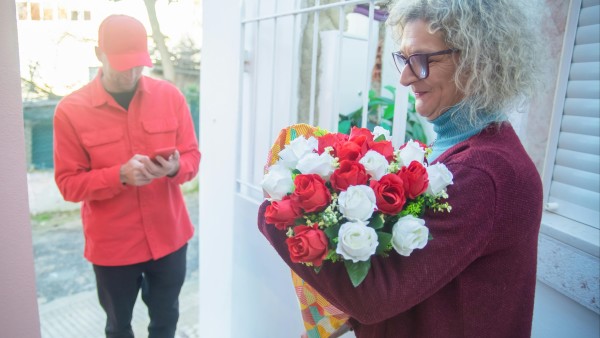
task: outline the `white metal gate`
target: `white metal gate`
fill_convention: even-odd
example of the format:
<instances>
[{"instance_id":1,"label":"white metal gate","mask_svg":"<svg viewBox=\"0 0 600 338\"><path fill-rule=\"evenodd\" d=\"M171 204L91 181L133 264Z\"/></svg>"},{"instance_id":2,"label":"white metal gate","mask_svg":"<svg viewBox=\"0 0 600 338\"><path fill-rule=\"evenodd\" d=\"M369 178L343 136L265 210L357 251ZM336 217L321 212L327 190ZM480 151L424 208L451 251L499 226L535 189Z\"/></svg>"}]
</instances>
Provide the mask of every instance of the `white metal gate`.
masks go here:
<instances>
[{"instance_id":1,"label":"white metal gate","mask_svg":"<svg viewBox=\"0 0 600 338\"><path fill-rule=\"evenodd\" d=\"M321 126L331 131L337 131L338 115L350 109L348 102L357 104L363 109L362 126L367 126L368 93L371 87L371 80L379 37L378 26L384 24L375 20L375 8L380 1L350 0L346 1L294 0L249 0L243 2L241 23L239 91L239 144L238 152L240 160L238 175L239 193L260 202L262 193L258 185L262 176L267 152L281 129L298 122ZM398 91L393 133L395 144L404 139L407 89L397 87ZM397 85L398 76L390 56L393 46L388 34L384 50L382 64L382 84ZM351 12L356 6L374 4L363 11L361 23L356 20L361 14ZM332 18L337 20L338 28L324 28ZM353 17L346 20L349 11Z\"/></svg>"},{"instance_id":2,"label":"white metal gate","mask_svg":"<svg viewBox=\"0 0 600 338\"><path fill-rule=\"evenodd\" d=\"M337 131L338 115L343 109L344 100L354 101L363 109L362 124L366 126L368 95L359 96L357 92L368 93L371 85L371 75L375 61L378 36L378 23L375 19L375 1L305 1L243 0L240 30L239 114L237 188L236 209L241 211L235 223L234 266L234 289L253 290L252 295L244 294L244 300L234 299L233 317L238 318L253 313L243 324L244 332L232 332L234 337L295 337L303 330L299 309L291 281L289 270L256 230L243 224L248 217L255 219L257 207L264 197L259 184L262 176L268 150L282 128L301 122ZM346 17L359 4L371 4L361 26L349 32ZM336 19L339 27L323 28ZM394 67L390 57L384 68ZM396 137L404 136L397 124ZM344 66L352 68L352 74L348 74ZM394 70L391 81L396 81L397 75ZM353 97L347 97L352 91L356 91ZM259 310L255 304L263 304ZM406 120L405 116L395 121Z\"/></svg>"},{"instance_id":3,"label":"white metal gate","mask_svg":"<svg viewBox=\"0 0 600 338\"><path fill-rule=\"evenodd\" d=\"M258 231L256 225L257 210L264 197L260 185L268 150L282 128L299 122L313 124L336 132L339 113L362 108L362 124L366 125L368 100L372 71L375 64L381 23L376 20L375 1L291 0L242 0L239 19L238 78L233 80L228 68L220 68L227 77L227 86L216 84L222 90L226 87L237 95L230 98L216 91L213 83L215 67L225 67L232 57L226 54L208 56L208 44L203 47L203 81L201 126L201 148L203 152L204 170L201 174L201 197L200 270L201 304L220 302L214 311L219 324L210 321L212 303L201 307L201 331L209 336L219 330L219 337L264 338L298 337L304 329L289 270ZM383 46L381 85L396 85L399 78L390 55L394 47L388 34L388 40ZM397 87L393 136L403 141L407 91ZM232 205L228 205L228 196L223 191L230 183L216 185L212 176L229 176L229 148L235 151L235 184ZM220 286L216 273L221 275L223 292L231 287L231 295L216 296L210 292ZM233 50L227 41L217 40L212 36L209 43L227 51ZM210 128L228 128L228 123L236 126L236 132L224 130L222 143L215 141L221 134ZM205 25L205 30L218 26L227 27L211 15L204 22L211 21L212 25ZM238 102L235 117L229 117L231 102ZM217 100L224 100L222 113L225 117L216 112ZM213 10L221 9L216 2L205 2ZM229 144L228 135L236 135L235 144ZM362 9L363 14L355 13L358 5L368 5ZM221 207L226 208L223 217L214 209ZM223 161L219 169L214 162L216 158ZM227 223L230 219L233 223L231 229ZM225 37L235 36L230 31ZM221 4L228 9L231 4Z\"/></svg>"}]
</instances>

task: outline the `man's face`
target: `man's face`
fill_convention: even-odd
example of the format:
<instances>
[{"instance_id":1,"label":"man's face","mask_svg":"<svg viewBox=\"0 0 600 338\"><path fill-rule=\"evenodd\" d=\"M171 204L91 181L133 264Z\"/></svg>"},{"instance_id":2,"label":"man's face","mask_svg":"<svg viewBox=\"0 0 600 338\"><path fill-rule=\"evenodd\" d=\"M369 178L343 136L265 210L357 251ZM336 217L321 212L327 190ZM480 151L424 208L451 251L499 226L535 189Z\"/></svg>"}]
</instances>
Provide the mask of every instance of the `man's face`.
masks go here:
<instances>
[{"instance_id":1,"label":"man's face","mask_svg":"<svg viewBox=\"0 0 600 338\"><path fill-rule=\"evenodd\" d=\"M96 48L96 54L98 59L102 64L102 84L107 91L111 93L117 93L130 92L134 90L142 74L143 66L136 67L123 71L118 71L111 67L108 59L105 53L98 48Z\"/></svg>"}]
</instances>

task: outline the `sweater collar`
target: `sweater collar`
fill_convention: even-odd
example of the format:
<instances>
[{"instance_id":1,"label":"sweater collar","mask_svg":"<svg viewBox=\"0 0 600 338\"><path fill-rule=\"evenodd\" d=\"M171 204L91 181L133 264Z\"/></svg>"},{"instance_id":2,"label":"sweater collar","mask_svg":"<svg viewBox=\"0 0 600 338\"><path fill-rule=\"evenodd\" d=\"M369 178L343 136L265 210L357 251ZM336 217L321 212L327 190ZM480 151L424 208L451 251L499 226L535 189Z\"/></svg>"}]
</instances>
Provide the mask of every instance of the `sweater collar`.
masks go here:
<instances>
[{"instance_id":1,"label":"sweater collar","mask_svg":"<svg viewBox=\"0 0 600 338\"><path fill-rule=\"evenodd\" d=\"M432 147L432 152L428 158L429 163L433 163L436 158L451 147L465 140L478 133L490 124L495 122L499 122L507 119L499 114L495 114L485 113L479 114L479 119L473 124L469 121L468 114L468 109L461 105L457 104L432 121L433 129L437 135Z\"/></svg>"}]
</instances>

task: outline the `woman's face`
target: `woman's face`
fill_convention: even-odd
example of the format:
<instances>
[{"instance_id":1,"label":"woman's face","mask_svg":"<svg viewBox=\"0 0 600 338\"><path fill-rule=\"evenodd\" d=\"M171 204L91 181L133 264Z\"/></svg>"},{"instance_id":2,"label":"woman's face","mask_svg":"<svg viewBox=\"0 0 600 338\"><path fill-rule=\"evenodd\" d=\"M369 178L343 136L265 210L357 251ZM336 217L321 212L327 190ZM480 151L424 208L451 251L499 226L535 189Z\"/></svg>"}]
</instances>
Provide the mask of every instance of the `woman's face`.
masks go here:
<instances>
[{"instance_id":1,"label":"woman's face","mask_svg":"<svg viewBox=\"0 0 600 338\"><path fill-rule=\"evenodd\" d=\"M415 109L422 116L431 121L438 117L449 108L462 100L464 95L457 87L453 79L456 69L454 58L458 58L458 53L429 56L429 76L424 79L419 79L412 71L408 65L401 71L400 82L403 86L410 86L415 95ZM427 24L423 19L409 22L405 26L399 51L405 57L418 53L432 53L450 49L443 40L440 31L434 34L428 33Z\"/></svg>"}]
</instances>

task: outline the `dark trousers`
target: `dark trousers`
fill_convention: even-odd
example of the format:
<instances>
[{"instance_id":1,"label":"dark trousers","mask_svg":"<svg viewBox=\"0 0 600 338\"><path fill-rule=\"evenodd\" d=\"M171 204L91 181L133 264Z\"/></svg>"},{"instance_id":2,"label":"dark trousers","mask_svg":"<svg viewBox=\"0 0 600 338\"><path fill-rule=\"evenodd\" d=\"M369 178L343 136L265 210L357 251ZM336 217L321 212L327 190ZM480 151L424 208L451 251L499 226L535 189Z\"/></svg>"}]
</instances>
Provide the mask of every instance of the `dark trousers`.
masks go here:
<instances>
[{"instance_id":1,"label":"dark trousers","mask_svg":"<svg viewBox=\"0 0 600 338\"><path fill-rule=\"evenodd\" d=\"M185 278L186 270L186 258L187 244L180 249L160 259L126 266L104 266L94 265L99 301L107 316L105 331L107 338L134 338L131 324L133 309L140 287L142 292L142 299L148 308L150 323L148 328L149 338L171 338L175 336L176 326L179 316L179 306L178 297Z\"/></svg>"}]
</instances>

